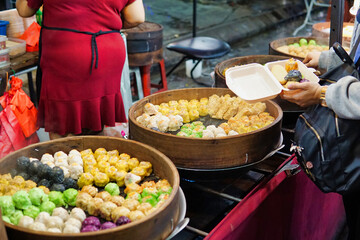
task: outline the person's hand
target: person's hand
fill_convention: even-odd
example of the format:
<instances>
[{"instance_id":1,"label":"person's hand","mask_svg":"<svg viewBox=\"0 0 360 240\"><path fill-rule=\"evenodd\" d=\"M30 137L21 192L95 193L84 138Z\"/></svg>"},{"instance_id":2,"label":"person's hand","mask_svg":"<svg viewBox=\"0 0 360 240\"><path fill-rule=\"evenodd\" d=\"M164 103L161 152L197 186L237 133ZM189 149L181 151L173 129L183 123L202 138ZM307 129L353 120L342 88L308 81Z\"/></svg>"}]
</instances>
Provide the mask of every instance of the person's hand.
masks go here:
<instances>
[{"instance_id":1,"label":"person's hand","mask_svg":"<svg viewBox=\"0 0 360 240\"><path fill-rule=\"evenodd\" d=\"M282 91L280 95L283 99L287 100L296 104L302 107L306 107L312 105L320 103L320 99L321 87L318 83L312 82L304 82L302 83L294 83L290 84L287 86L289 90L290 91Z\"/></svg>"},{"instance_id":2,"label":"person's hand","mask_svg":"<svg viewBox=\"0 0 360 240\"><path fill-rule=\"evenodd\" d=\"M317 68L319 63L319 60L321 52L309 52L303 61L304 64L308 67L310 67Z\"/></svg>"}]
</instances>

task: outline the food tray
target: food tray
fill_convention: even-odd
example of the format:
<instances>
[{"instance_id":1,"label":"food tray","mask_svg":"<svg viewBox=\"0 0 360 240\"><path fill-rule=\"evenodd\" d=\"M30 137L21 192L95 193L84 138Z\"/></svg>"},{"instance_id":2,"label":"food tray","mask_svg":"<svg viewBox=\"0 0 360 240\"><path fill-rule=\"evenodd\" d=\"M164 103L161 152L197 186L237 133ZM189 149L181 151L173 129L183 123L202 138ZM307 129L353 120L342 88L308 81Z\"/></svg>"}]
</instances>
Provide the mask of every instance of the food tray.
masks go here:
<instances>
[{"instance_id":1,"label":"food tray","mask_svg":"<svg viewBox=\"0 0 360 240\"><path fill-rule=\"evenodd\" d=\"M14 239L31 240L35 239L40 240L78 240L82 239L91 240L97 240L120 239L124 240L143 239L165 239L173 230L181 218L183 218L186 207L184 205L184 199L180 194L179 186L180 180L178 172L173 163L163 154L157 150L139 142L112 137L92 136L83 136L79 137L72 137L34 144L16 151L8 155L0 160L0 174L8 173L17 164L14 160L21 156L30 156L39 158L45 153L53 154L57 151L61 150L68 153L71 149L76 149L80 151L88 148L95 149L101 147L108 149L116 149L120 152L125 152L135 157L152 163L155 174L161 178L167 179L172 186L173 190L168 199L159 209L142 219L134 222L111 229L98 231L94 232L74 234L66 233L59 234L55 233L34 231L33 230L20 227L7 223L5 223L6 228L9 239Z\"/></svg>"},{"instance_id":2,"label":"food tray","mask_svg":"<svg viewBox=\"0 0 360 240\"><path fill-rule=\"evenodd\" d=\"M226 83L229 89L233 91L236 95L245 100L251 103L253 102L262 101L275 98L283 89L285 89L273 75L268 68L266 68L260 64L255 63L229 68L225 73Z\"/></svg>"}]
</instances>

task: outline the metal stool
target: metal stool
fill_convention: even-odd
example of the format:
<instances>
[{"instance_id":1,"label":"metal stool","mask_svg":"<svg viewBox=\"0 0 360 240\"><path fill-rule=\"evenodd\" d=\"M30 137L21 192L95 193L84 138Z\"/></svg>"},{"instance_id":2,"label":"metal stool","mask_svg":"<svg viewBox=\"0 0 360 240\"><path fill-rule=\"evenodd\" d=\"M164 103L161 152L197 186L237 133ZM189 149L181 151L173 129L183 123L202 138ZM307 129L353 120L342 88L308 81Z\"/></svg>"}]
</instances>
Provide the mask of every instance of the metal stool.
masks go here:
<instances>
[{"instance_id":1,"label":"metal stool","mask_svg":"<svg viewBox=\"0 0 360 240\"><path fill-rule=\"evenodd\" d=\"M182 40L168 44L167 47L168 50L177 52L185 55L166 75L168 76L184 61L188 59L196 60L197 61L191 70L191 76L194 80L193 73L195 69L202 59L212 59L221 57L228 53L231 49L228 43L211 37L193 37L189 39Z\"/></svg>"}]
</instances>

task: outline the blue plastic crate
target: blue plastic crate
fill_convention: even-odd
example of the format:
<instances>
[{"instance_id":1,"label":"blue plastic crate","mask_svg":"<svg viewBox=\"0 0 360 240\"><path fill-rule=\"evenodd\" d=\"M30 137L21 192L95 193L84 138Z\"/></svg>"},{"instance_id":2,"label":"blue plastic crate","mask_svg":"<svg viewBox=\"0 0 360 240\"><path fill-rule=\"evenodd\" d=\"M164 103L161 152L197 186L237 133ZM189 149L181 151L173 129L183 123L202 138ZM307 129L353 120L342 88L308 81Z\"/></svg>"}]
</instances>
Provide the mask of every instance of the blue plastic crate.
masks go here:
<instances>
[{"instance_id":1,"label":"blue plastic crate","mask_svg":"<svg viewBox=\"0 0 360 240\"><path fill-rule=\"evenodd\" d=\"M0 20L0 35L5 35L6 37L7 33L7 26L9 23L9 21Z\"/></svg>"}]
</instances>

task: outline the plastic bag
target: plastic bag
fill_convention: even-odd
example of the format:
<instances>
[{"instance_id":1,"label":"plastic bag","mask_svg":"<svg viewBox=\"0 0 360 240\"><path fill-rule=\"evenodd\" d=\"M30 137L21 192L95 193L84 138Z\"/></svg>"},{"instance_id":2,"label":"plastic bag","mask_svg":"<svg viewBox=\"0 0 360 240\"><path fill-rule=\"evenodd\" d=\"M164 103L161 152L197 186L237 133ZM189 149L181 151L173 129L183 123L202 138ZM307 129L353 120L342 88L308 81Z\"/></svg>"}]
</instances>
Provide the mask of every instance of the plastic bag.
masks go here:
<instances>
[{"instance_id":1,"label":"plastic bag","mask_svg":"<svg viewBox=\"0 0 360 240\"><path fill-rule=\"evenodd\" d=\"M16 77L12 77L10 82L11 86L10 90L3 95L5 96L0 97L0 103L3 108L9 106L15 115L19 123L23 133L25 137L29 137L36 132L38 128L37 125L37 110L32 102L26 93L21 89L22 85L22 80Z\"/></svg>"},{"instance_id":2,"label":"plastic bag","mask_svg":"<svg viewBox=\"0 0 360 240\"><path fill-rule=\"evenodd\" d=\"M35 22L33 22L25 31L19 38L25 40L26 42L26 51L29 52L39 51L39 44L40 32L41 28L39 24Z\"/></svg>"}]
</instances>

